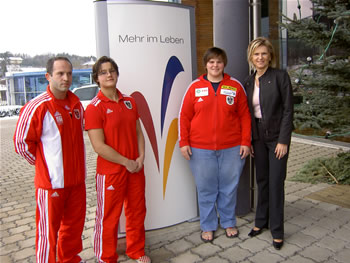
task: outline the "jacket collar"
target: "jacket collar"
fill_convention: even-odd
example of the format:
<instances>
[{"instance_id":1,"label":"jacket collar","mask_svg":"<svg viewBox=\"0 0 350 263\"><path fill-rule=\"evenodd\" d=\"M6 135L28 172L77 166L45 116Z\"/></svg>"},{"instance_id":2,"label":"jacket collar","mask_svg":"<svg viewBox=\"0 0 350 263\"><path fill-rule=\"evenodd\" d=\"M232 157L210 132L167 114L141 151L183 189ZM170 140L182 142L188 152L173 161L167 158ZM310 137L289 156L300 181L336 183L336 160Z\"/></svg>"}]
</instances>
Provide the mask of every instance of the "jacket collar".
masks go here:
<instances>
[{"instance_id":1,"label":"jacket collar","mask_svg":"<svg viewBox=\"0 0 350 263\"><path fill-rule=\"evenodd\" d=\"M76 104L80 102L80 99L73 93L69 90L67 92L67 99L68 99L70 103L70 107L72 107L73 108ZM50 85L48 85L47 88L47 92L52 99L53 101L57 102L58 100L53 94L51 90L50 89Z\"/></svg>"},{"instance_id":2,"label":"jacket collar","mask_svg":"<svg viewBox=\"0 0 350 263\"><path fill-rule=\"evenodd\" d=\"M103 101L112 101L104 95L100 89L97 95L97 97ZM118 96L118 100L124 100L124 97L122 93L116 88Z\"/></svg>"},{"instance_id":3,"label":"jacket collar","mask_svg":"<svg viewBox=\"0 0 350 263\"><path fill-rule=\"evenodd\" d=\"M224 81L231 78L230 77L228 74L224 73L224 75L222 81ZM200 76L199 79L201 80L210 82L208 79L207 81L204 77L208 74L204 74Z\"/></svg>"},{"instance_id":4,"label":"jacket collar","mask_svg":"<svg viewBox=\"0 0 350 263\"><path fill-rule=\"evenodd\" d=\"M263 78L269 74L269 73L272 69L273 68L269 67L268 68L262 76L261 75L259 79L262 78ZM255 78L257 72L256 70L252 76Z\"/></svg>"}]
</instances>

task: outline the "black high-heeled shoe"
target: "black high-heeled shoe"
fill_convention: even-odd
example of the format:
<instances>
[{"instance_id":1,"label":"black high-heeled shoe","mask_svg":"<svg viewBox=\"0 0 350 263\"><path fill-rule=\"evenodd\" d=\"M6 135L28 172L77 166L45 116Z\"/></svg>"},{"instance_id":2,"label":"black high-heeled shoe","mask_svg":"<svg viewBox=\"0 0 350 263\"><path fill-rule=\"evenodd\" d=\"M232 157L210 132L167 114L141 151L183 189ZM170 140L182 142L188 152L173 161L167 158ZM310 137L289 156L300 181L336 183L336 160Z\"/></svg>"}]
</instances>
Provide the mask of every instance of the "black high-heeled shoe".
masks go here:
<instances>
[{"instance_id":1,"label":"black high-heeled shoe","mask_svg":"<svg viewBox=\"0 0 350 263\"><path fill-rule=\"evenodd\" d=\"M279 242L273 240L273 246L276 250L280 250L282 248L283 244L283 240Z\"/></svg>"},{"instance_id":2,"label":"black high-heeled shoe","mask_svg":"<svg viewBox=\"0 0 350 263\"><path fill-rule=\"evenodd\" d=\"M254 237L262 233L262 229L264 228L260 228L259 230L254 230L254 227L248 234L248 236L253 237Z\"/></svg>"}]
</instances>

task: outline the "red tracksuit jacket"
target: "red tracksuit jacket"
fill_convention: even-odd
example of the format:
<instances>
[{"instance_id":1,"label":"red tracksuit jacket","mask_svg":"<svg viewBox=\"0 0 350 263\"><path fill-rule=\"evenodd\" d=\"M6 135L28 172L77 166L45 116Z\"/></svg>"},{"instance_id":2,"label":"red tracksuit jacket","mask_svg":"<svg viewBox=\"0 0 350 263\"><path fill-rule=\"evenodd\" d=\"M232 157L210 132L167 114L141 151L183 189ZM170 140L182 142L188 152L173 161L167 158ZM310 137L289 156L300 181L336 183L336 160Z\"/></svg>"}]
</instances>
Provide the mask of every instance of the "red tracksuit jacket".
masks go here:
<instances>
[{"instance_id":1,"label":"red tracksuit jacket","mask_svg":"<svg viewBox=\"0 0 350 263\"><path fill-rule=\"evenodd\" d=\"M86 175L85 158L85 149L83 135L83 108L77 96L68 90L69 105L71 114L63 107L53 95L48 86L46 91L33 99L23 106L17 124L14 136L15 151L27 160L31 164L35 165L36 169L34 182L36 188L51 189L55 189L78 185L84 183Z\"/></svg>"},{"instance_id":2,"label":"red tracksuit jacket","mask_svg":"<svg viewBox=\"0 0 350 263\"><path fill-rule=\"evenodd\" d=\"M251 146L251 119L245 91L240 82L224 73L224 77L215 93L210 81L204 79L204 74L191 83L184 96L179 115L179 146L182 147L188 145L192 147L211 150L219 150L234 147L240 145Z\"/></svg>"}]
</instances>

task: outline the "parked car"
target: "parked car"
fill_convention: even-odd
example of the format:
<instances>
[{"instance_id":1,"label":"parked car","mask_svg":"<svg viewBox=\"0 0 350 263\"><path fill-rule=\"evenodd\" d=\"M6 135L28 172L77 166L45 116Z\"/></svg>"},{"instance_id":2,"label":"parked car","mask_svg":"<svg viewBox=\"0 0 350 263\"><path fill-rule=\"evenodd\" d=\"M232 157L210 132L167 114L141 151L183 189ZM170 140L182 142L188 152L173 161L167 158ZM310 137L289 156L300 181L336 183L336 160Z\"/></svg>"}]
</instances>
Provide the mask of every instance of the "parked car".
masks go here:
<instances>
[{"instance_id":1,"label":"parked car","mask_svg":"<svg viewBox=\"0 0 350 263\"><path fill-rule=\"evenodd\" d=\"M17 105L9 105L5 106L0 106L0 116L1 118L6 117L14 116L18 116L22 107L23 106Z\"/></svg>"},{"instance_id":2,"label":"parked car","mask_svg":"<svg viewBox=\"0 0 350 263\"><path fill-rule=\"evenodd\" d=\"M83 86L73 89L72 92L79 97L84 108L85 109L90 102L97 94L99 90L99 88L97 84L93 84L89 85Z\"/></svg>"}]
</instances>

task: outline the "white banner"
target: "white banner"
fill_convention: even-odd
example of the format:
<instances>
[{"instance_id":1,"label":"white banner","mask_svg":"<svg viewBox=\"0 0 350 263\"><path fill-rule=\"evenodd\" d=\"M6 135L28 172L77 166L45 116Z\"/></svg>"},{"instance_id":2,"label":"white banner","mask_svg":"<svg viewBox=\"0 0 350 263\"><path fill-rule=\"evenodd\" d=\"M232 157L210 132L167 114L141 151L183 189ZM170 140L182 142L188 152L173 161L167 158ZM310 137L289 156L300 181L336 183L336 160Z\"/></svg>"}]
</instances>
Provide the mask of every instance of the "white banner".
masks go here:
<instances>
[{"instance_id":1,"label":"white banner","mask_svg":"<svg viewBox=\"0 0 350 263\"><path fill-rule=\"evenodd\" d=\"M177 121L180 106L184 93L196 74L194 70L195 46L194 40L193 9L181 5L146 1L108 1L106 2L95 2L96 7L97 55L110 55L118 63L120 75L117 86L123 93L133 96L137 102L146 142L146 151L145 166L147 213L145 225L146 229L154 229L172 225L197 217L197 208L195 184L189 168L189 164L181 155L177 141L178 129ZM120 227L122 233L125 229L125 220L122 216Z\"/></svg>"}]
</instances>

